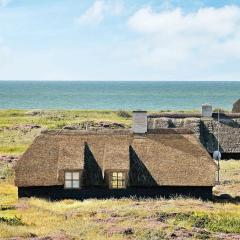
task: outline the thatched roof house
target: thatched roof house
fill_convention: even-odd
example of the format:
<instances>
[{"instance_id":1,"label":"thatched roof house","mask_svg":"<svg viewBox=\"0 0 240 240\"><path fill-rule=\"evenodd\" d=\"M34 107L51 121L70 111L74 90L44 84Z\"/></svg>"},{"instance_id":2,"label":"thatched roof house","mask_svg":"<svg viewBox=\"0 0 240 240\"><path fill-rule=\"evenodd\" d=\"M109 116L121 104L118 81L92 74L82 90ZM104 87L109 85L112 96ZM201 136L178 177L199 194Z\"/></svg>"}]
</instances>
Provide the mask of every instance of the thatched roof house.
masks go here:
<instances>
[{"instance_id":1,"label":"thatched roof house","mask_svg":"<svg viewBox=\"0 0 240 240\"><path fill-rule=\"evenodd\" d=\"M148 115L148 130L152 129L171 128L177 129L180 128L184 128L192 130L211 156L214 151L218 150L218 141L219 143L220 151L222 155L222 159L240 159L240 113L220 113L218 122L218 113L212 112L210 117L205 117L200 114L196 113L170 113L152 114ZM209 105L204 105L205 107Z\"/></svg>"},{"instance_id":2,"label":"thatched roof house","mask_svg":"<svg viewBox=\"0 0 240 240\"><path fill-rule=\"evenodd\" d=\"M152 130L145 133L136 133L129 130L76 131L67 130L59 131L46 131L36 138L33 143L18 162L15 168L16 177L15 182L19 189L19 196L29 196L33 195L42 196L53 198L62 198L71 197L75 198L94 197L103 197L114 196L116 197L134 195L141 196L156 196L173 194L178 193L186 193L191 195L207 197L211 195L212 188L215 184L215 179L216 165L199 141L190 130L180 129L161 129L157 130Z\"/></svg>"}]
</instances>

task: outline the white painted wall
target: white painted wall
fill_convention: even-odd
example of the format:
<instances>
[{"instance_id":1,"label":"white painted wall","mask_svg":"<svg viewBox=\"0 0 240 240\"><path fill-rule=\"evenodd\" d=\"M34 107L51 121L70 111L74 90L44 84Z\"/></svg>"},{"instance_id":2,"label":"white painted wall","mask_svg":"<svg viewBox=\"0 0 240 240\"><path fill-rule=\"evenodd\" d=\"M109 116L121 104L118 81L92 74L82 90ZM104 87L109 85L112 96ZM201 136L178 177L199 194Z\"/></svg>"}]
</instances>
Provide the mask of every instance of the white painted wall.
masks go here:
<instances>
[{"instance_id":1,"label":"white painted wall","mask_svg":"<svg viewBox=\"0 0 240 240\"><path fill-rule=\"evenodd\" d=\"M202 105L202 117L212 117L212 111L213 113L212 106L212 105L207 104L203 104L205 105Z\"/></svg>"},{"instance_id":2,"label":"white painted wall","mask_svg":"<svg viewBox=\"0 0 240 240\"><path fill-rule=\"evenodd\" d=\"M145 111L134 111L133 114L133 124L132 129L134 133L146 133L147 131L147 112Z\"/></svg>"}]
</instances>

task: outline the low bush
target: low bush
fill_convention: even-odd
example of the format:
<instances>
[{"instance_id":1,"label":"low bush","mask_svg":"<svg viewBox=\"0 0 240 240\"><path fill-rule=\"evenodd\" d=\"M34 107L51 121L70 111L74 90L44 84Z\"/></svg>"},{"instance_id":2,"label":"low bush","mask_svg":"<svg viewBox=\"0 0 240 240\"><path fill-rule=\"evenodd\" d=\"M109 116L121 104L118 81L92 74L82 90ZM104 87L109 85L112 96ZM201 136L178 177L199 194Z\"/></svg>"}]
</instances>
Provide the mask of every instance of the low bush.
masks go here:
<instances>
[{"instance_id":1,"label":"low bush","mask_svg":"<svg viewBox=\"0 0 240 240\"><path fill-rule=\"evenodd\" d=\"M24 224L21 219L22 218L20 218L16 216L11 218L7 217L0 217L0 223L4 223L8 225L15 226L23 226Z\"/></svg>"},{"instance_id":2,"label":"low bush","mask_svg":"<svg viewBox=\"0 0 240 240\"><path fill-rule=\"evenodd\" d=\"M193 221L192 225L193 227L202 228L206 228L211 221L208 215L204 214L205 215L199 215L201 216L195 215L190 216L190 219L192 223Z\"/></svg>"},{"instance_id":3,"label":"low bush","mask_svg":"<svg viewBox=\"0 0 240 240\"><path fill-rule=\"evenodd\" d=\"M222 215L216 214L216 215L204 213L198 213L194 212L196 213L181 213L177 214L175 219L175 223L178 223L184 221L189 222L193 228L194 227L203 229L207 229L214 232L236 233L240 233L240 218L236 216Z\"/></svg>"},{"instance_id":4,"label":"low bush","mask_svg":"<svg viewBox=\"0 0 240 240\"><path fill-rule=\"evenodd\" d=\"M240 233L240 219L239 217L227 216L218 216L220 217L215 217L209 221L206 225L207 228L212 231L217 232L234 233Z\"/></svg>"},{"instance_id":5,"label":"low bush","mask_svg":"<svg viewBox=\"0 0 240 240\"><path fill-rule=\"evenodd\" d=\"M131 114L130 113L126 111L121 110L117 112L117 114L119 117L126 118L131 118Z\"/></svg>"}]
</instances>

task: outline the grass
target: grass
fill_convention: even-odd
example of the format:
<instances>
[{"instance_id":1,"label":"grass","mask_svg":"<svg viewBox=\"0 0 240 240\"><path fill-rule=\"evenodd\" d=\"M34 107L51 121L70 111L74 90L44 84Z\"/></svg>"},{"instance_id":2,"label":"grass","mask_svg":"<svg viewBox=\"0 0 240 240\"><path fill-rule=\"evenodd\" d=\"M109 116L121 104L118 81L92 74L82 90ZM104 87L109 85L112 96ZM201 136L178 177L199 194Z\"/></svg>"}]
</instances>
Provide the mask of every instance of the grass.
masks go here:
<instances>
[{"instance_id":1,"label":"grass","mask_svg":"<svg viewBox=\"0 0 240 240\"><path fill-rule=\"evenodd\" d=\"M11 210L3 211L0 218L9 220L0 221L0 237L14 237L47 236L62 232L71 237L82 237L82 239L90 239L93 237L96 239L102 239L106 238L113 239L129 239L127 235L131 235L132 239L153 239L157 236L170 236L174 230L180 227L189 231L193 228L205 229L211 234L216 232L233 233L240 233L240 206L232 204L206 203L199 200L185 199L180 198L169 200L162 199L154 200L144 200L128 199L116 200L112 199L108 200L87 200L83 202L68 200L57 202L49 202L33 198L28 200L20 200L15 210ZM165 218L159 218L159 212L164 213Z\"/></svg>"},{"instance_id":2,"label":"grass","mask_svg":"<svg viewBox=\"0 0 240 240\"><path fill-rule=\"evenodd\" d=\"M66 122L70 124L76 123L87 120L98 121L116 121L120 123L130 123L131 119L131 113L123 111L105 111L101 110L97 111L79 110L34 110L30 111L22 110L0 110L0 126L3 127L3 126L7 127L19 124L30 124L32 123L41 125L52 128L56 128L59 123ZM122 113L125 112L125 114Z\"/></svg>"},{"instance_id":3,"label":"grass","mask_svg":"<svg viewBox=\"0 0 240 240\"><path fill-rule=\"evenodd\" d=\"M220 175L221 181L221 185L216 186L215 189L215 193L219 195L224 194L228 194L232 196L233 197L240 197L240 161L223 161L221 164L220 169L221 167Z\"/></svg>"},{"instance_id":4,"label":"grass","mask_svg":"<svg viewBox=\"0 0 240 240\"><path fill-rule=\"evenodd\" d=\"M92 199L83 201L67 200L52 202L34 198L17 200L17 190L13 185L13 172L6 168L6 175L8 180L0 183L0 205L7 207L0 212L0 237L4 238L17 237L29 238L30 237L61 236L61 233L70 238L81 239L151 239L170 239L170 237L176 235L182 237L187 235L191 239L216 239L220 234L225 237L230 233L240 237L240 204L236 203L203 201L202 200L178 197L173 199L122 199L118 200L114 199L98 200ZM227 180L230 182L240 180L240 175L235 174L240 167L240 161L221 161L221 179L223 184L217 187L215 191L219 194L223 192L228 193L228 189L232 191L230 183L227 188L223 183ZM239 190L233 194L240 196Z\"/></svg>"},{"instance_id":5,"label":"grass","mask_svg":"<svg viewBox=\"0 0 240 240\"><path fill-rule=\"evenodd\" d=\"M129 111L125 111L121 110L117 111L110 111L104 110L100 111L74 110L6 110L0 110L0 137L1 141L0 150L0 154L10 154L15 155L22 154L27 148L31 143L35 137L39 134L42 129L50 129L61 128L67 125L72 125L87 122L95 122L95 123L103 121L122 123L128 129L132 124L132 113ZM37 125L41 127L37 129L32 129L28 127L32 125ZM182 112L191 113L198 112L195 110L190 111L179 111ZM163 112L171 112L169 111L160 111Z\"/></svg>"},{"instance_id":6,"label":"grass","mask_svg":"<svg viewBox=\"0 0 240 240\"><path fill-rule=\"evenodd\" d=\"M69 110L34 110L30 111L22 110L0 110L0 137L1 141L0 150L0 154L22 154L26 149L35 137L39 134L42 129L48 129L61 128L64 126L77 124L88 121L98 122L105 121L122 123L127 127L131 127L131 112L123 111L91 111ZM38 125L42 128L32 129L28 127L30 125Z\"/></svg>"},{"instance_id":7,"label":"grass","mask_svg":"<svg viewBox=\"0 0 240 240\"><path fill-rule=\"evenodd\" d=\"M50 236L58 239L62 236L72 239L109 239L117 240L130 239L147 240L170 239L178 238L183 239L220 239L238 237L240 240L240 206L239 202L240 192L240 161L221 161L221 184L214 188L215 195L219 196L224 195L228 197L224 201L219 198L215 201L206 202L196 199L185 198L163 199L123 199L117 200L113 199L99 200L92 199L83 201L68 200L53 202L34 198L17 200L17 189L14 185L14 176L11 164L0 162L0 178L5 179L0 181L0 238L12 238L16 237L33 238ZM44 128L60 128L66 125L76 124L87 121L92 121L96 122L107 121L122 123L127 127L131 127L131 113L123 111L48 111L0 110L0 154L22 154L37 134ZM38 129L30 129L28 125L41 125Z\"/></svg>"}]
</instances>

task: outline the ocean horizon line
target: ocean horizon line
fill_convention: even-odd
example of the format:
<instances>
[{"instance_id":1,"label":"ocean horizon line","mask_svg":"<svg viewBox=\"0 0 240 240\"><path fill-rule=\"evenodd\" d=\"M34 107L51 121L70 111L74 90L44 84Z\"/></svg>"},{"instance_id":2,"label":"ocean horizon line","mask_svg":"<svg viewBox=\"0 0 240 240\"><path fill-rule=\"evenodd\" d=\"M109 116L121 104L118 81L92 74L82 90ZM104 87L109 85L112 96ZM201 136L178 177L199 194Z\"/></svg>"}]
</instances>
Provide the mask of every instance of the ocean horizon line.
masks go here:
<instances>
[{"instance_id":1,"label":"ocean horizon line","mask_svg":"<svg viewBox=\"0 0 240 240\"><path fill-rule=\"evenodd\" d=\"M45 79L41 80L0 80L0 82L90 82L88 83L93 82L240 82L240 80L71 80L73 79L65 80L48 80Z\"/></svg>"},{"instance_id":2,"label":"ocean horizon line","mask_svg":"<svg viewBox=\"0 0 240 240\"><path fill-rule=\"evenodd\" d=\"M220 108L230 110L234 102L239 99L240 87L240 81L217 81L213 82L207 81L119 81L0 81L0 109L82 109L86 110L90 109L101 110L119 110L123 109L132 110L140 109L155 110L159 109L164 110L186 110L199 109L202 104L209 103L215 108Z\"/></svg>"}]
</instances>

